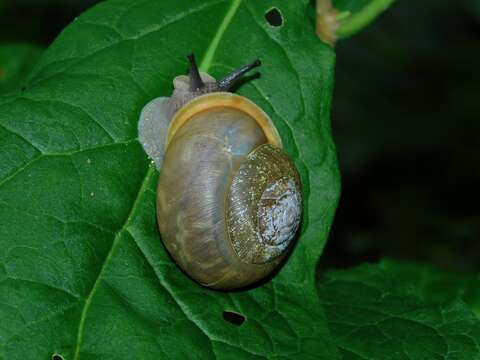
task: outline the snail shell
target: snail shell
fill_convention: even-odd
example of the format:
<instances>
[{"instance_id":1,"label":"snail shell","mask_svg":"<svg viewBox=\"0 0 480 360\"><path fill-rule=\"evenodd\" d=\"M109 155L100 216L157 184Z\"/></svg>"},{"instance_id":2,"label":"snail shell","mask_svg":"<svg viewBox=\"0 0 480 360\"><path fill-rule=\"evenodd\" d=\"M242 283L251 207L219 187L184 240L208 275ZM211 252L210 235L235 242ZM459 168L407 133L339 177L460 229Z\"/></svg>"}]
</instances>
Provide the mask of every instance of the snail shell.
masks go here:
<instances>
[{"instance_id":1,"label":"snail shell","mask_svg":"<svg viewBox=\"0 0 480 360\"><path fill-rule=\"evenodd\" d=\"M161 168L157 189L157 218L162 240L175 261L187 274L202 285L217 289L230 289L243 287L254 283L270 274L282 261L290 248L301 219L302 199L300 178L294 165L283 151L281 139L270 118L256 105L245 97L226 92L214 92L197 96L187 100L174 115L162 144L165 150L158 160L158 148L149 144L144 135L140 136L145 148L155 148L157 158L152 157ZM152 127L147 120L159 115L168 119L171 109L164 98L154 106L150 103L145 109L139 127ZM209 82L211 77L202 73L202 78ZM174 88L185 85L176 83Z\"/></svg>"}]
</instances>

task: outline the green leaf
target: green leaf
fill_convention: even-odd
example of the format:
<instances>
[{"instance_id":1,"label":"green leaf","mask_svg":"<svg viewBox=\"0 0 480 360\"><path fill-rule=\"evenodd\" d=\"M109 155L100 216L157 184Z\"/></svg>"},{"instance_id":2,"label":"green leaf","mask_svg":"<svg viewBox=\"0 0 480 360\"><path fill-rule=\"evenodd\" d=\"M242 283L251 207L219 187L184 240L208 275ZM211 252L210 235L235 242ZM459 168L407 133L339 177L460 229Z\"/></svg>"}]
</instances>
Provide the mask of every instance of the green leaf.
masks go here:
<instances>
[{"instance_id":1,"label":"green leaf","mask_svg":"<svg viewBox=\"0 0 480 360\"><path fill-rule=\"evenodd\" d=\"M473 312L480 316L480 277L473 274L441 270L429 265L411 262L402 262L389 259L384 259L376 266L377 270L393 279L397 279L395 285L395 290L400 294L405 294L409 295L412 291L425 303L432 303L437 304L457 300L461 300L465 302ZM367 266L373 273L375 266Z\"/></svg>"},{"instance_id":2,"label":"green leaf","mask_svg":"<svg viewBox=\"0 0 480 360\"><path fill-rule=\"evenodd\" d=\"M332 335L345 359L480 359L480 321L464 302L462 298L473 302L479 279L440 271L428 266L411 263L402 263L389 260L385 260L376 265L362 265L353 269L328 272L319 282L319 294L324 305Z\"/></svg>"},{"instance_id":3,"label":"green leaf","mask_svg":"<svg viewBox=\"0 0 480 360\"><path fill-rule=\"evenodd\" d=\"M253 358L337 359L338 354L329 335L322 308L316 293L314 275L316 263L325 243L339 195L339 178L329 119L333 82L334 50L317 40L313 26L305 22L305 12L312 11L309 0L227 1L148 1L115 0L104 2L81 16L60 35L38 62L22 95L0 98L0 314L0 359L49 359L55 352L66 359ZM237 91L259 104L272 118L301 174L306 199L301 235L289 259L273 279L251 290L238 292L217 292L199 286L182 273L165 251L157 230L155 211L155 187L158 175L137 142L137 123L140 110L151 98L170 95L173 76L187 72L186 54L193 51L201 61L201 68L216 76L258 57L262 59L261 77L248 81ZM274 6L282 12L283 26L273 27L266 22L263 14ZM237 312L247 318L240 327L223 320L223 311Z\"/></svg>"},{"instance_id":4,"label":"green leaf","mask_svg":"<svg viewBox=\"0 0 480 360\"><path fill-rule=\"evenodd\" d=\"M39 58L43 50L33 45L21 44L8 44L6 45L0 45L0 94L4 94L10 92L20 92L23 82Z\"/></svg>"}]
</instances>

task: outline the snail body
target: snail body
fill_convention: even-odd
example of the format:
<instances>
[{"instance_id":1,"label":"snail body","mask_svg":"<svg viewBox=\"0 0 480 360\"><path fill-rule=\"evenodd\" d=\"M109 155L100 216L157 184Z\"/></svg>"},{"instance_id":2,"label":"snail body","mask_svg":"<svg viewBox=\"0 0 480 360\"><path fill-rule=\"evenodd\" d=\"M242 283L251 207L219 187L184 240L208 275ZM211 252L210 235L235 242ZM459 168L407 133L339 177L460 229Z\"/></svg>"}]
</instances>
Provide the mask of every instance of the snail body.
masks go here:
<instances>
[{"instance_id":1,"label":"snail body","mask_svg":"<svg viewBox=\"0 0 480 360\"><path fill-rule=\"evenodd\" d=\"M230 289L244 287L256 282L270 274L285 258L300 223L302 208L302 199L300 179L293 163L283 151L281 139L270 118L256 105L245 97L223 91L221 84L208 75L197 72L194 59L190 58L192 65L190 76L179 76L174 81L175 90L171 98L160 98L146 105L142 113L139 125L139 137L146 151L161 170L157 188L157 216L160 233L165 246L176 262L187 274L202 285L217 289ZM257 64L253 63L242 68L230 75L230 83Z\"/></svg>"}]
</instances>

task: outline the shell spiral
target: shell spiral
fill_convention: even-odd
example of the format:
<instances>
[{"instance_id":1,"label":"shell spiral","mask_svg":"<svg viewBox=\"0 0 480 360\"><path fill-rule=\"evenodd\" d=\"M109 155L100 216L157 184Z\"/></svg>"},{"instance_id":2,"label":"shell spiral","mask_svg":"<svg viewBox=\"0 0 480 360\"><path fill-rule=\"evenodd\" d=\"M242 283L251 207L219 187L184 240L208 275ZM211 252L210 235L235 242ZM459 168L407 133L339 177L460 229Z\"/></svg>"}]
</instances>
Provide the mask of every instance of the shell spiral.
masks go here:
<instances>
[{"instance_id":1,"label":"shell spiral","mask_svg":"<svg viewBox=\"0 0 480 360\"><path fill-rule=\"evenodd\" d=\"M265 277L281 262L288 252L300 223L302 208L302 199L300 179L296 168L281 148L279 137L269 119L257 106L245 98L228 93L217 93L202 96L185 105L176 115L171 124L157 190L157 214L160 231L164 244L178 265L195 280L206 286L219 289L228 289L244 287ZM228 101L223 106L221 99Z\"/></svg>"}]
</instances>

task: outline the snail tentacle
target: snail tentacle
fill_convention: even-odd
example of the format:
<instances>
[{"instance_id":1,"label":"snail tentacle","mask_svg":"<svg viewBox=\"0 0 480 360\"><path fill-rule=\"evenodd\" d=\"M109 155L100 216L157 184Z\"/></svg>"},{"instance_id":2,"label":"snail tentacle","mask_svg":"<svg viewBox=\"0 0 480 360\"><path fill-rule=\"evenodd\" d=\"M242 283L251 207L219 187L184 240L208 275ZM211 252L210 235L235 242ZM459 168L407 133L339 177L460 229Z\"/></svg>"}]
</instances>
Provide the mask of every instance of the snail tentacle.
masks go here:
<instances>
[{"instance_id":1,"label":"snail tentacle","mask_svg":"<svg viewBox=\"0 0 480 360\"><path fill-rule=\"evenodd\" d=\"M218 91L227 91L242 77L248 72L252 69L261 65L261 61L257 58L254 62L245 65L235 70L217 82Z\"/></svg>"},{"instance_id":2,"label":"snail tentacle","mask_svg":"<svg viewBox=\"0 0 480 360\"><path fill-rule=\"evenodd\" d=\"M187 56L188 59L190 64L189 80L190 80L189 88L191 92L197 91L205 87L205 84L202 79L198 68L196 62L194 54L192 53Z\"/></svg>"}]
</instances>

